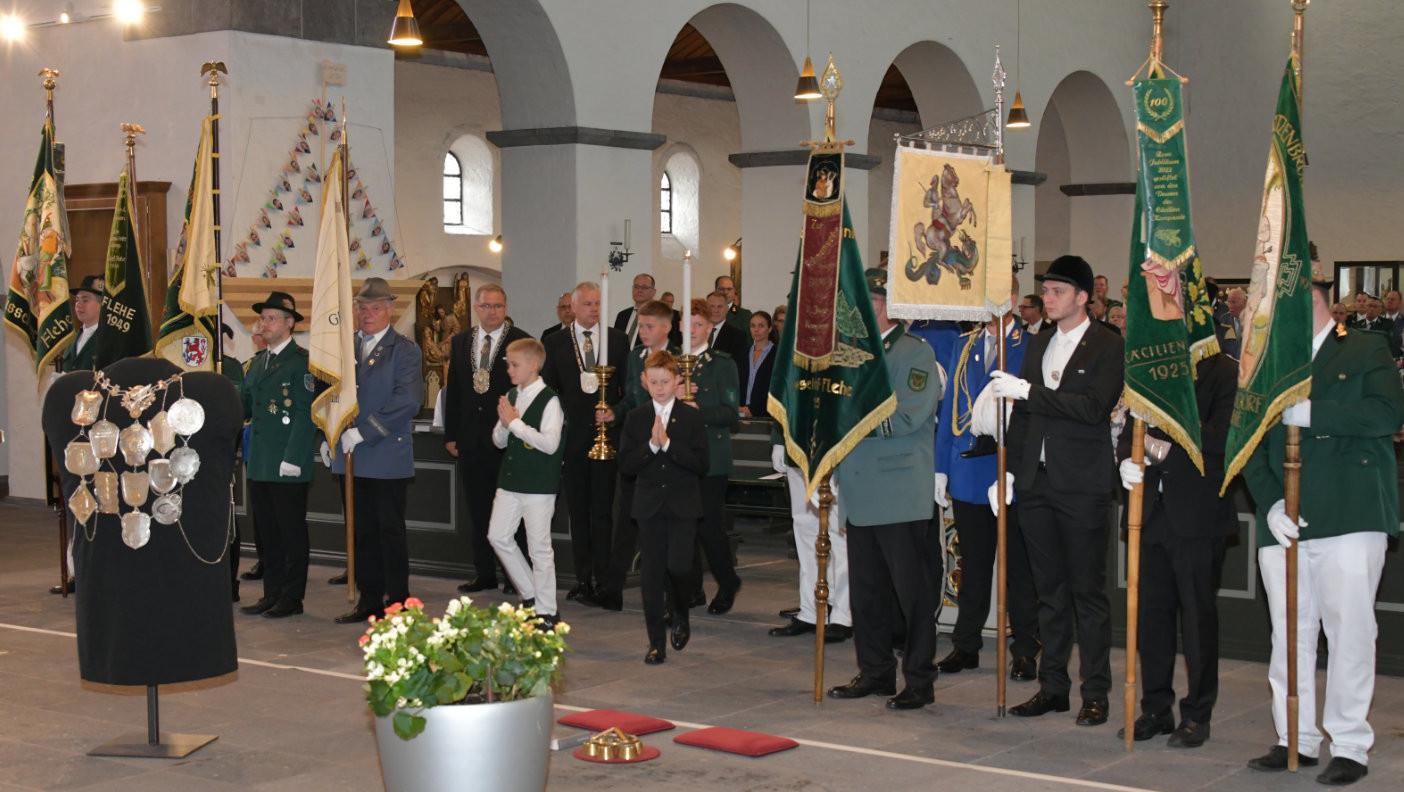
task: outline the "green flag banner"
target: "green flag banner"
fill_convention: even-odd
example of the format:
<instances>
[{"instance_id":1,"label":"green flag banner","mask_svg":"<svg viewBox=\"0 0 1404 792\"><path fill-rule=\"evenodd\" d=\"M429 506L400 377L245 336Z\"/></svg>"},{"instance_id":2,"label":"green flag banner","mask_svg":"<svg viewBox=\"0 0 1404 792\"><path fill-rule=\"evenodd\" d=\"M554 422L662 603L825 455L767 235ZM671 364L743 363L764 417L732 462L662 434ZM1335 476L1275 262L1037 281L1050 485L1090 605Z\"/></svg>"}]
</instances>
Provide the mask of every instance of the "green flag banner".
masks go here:
<instances>
[{"instance_id":1,"label":"green flag banner","mask_svg":"<svg viewBox=\"0 0 1404 792\"><path fill-rule=\"evenodd\" d=\"M66 216L54 146L54 127L50 119L45 123L41 137L41 144L28 194L11 274L5 311L5 323L25 337L26 344L34 353L36 372L51 364L78 336L70 305L67 266L70 249Z\"/></svg>"},{"instance_id":2,"label":"green flag banner","mask_svg":"<svg viewBox=\"0 0 1404 792\"><path fill-rule=\"evenodd\" d=\"M1243 328L1238 387L1227 443L1224 488L1240 472L1267 431L1280 419L1282 409L1309 396L1311 379L1311 342L1313 322L1310 273L1310 255L1301 180L1307 163L1299 116L1299 72L1294 56L1285 69L1274 117L1247 304L1240 318Z\"/></svg>"},{"instance_id":3,"label":"green flag banner","mask_svg":"<svg viewBox=\"0 0 1404 792\"><path fill-rule=\"evenodd\" d=\"M1194 389L1195 362L1219 350L1191 225L1187 155L1179 79L1151 78L1136 81L1133 86L1137 115L1139 162L1128 281L1125 356L1126 402L1133 414L1163 431L1185 450L1198 469L1203 472L1199 418Z\"/></svg>"},{"instance_id":4,"label":"green flag banner","mask_svg":"<svg viewBox=\"0 0 1404 792\"><path fill-rule=\"evenodd\" d=\"M152 331L148 308L137 230L132 215L132 197L128 171L124 170L119 179L116 205L109 240L105 276L107 293L95 338L97 360L104 364L124 358L147 355L153 348Z\"/></svg>"},{"instance_id":5,"label":"green flag banner","mask_svg":"<svg viewBox=\"0 0 1404 792\"><path fill-rule=\"evenodd\" d=\"M807 495L812 496L821 482L866 434L870 433L895 411L896 402L864 274L860 252L843 193L843 150L820 148L810 156L804 204L804 233L787 308L788 318L779 342L768 400L769 410L779 424L787 452L805 477Z\"/></svg>"},{"instance_id":6,"label":"green flag banner","mask_svg":"<svg viewBox=\"0 0 1404 792\"><path fill-rule=\"evenodd\" d=\"M216 319L218 309L215 280L219 277L220 269L214 238L212 167L212 126L216 117L209 116L204 119L185 210L184 222L177 247L175 271L171 272L156 353L187 370L216 370L212 352L217 332Z\"/></svg>"}]
</instances>

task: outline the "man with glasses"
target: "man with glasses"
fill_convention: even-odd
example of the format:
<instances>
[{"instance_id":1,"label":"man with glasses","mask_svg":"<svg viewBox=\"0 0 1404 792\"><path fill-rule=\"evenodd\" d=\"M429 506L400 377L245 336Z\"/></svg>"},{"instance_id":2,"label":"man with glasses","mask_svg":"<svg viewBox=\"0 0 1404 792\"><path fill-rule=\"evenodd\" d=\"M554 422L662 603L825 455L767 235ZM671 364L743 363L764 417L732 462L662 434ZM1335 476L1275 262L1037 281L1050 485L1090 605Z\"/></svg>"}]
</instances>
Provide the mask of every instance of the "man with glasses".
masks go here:
<instances>
[{"instance_id":1,"label":"man with glasses","mask_svg":"<svg viewBox=\"0 0 1404 792\"><path fill-rule=\"evenodd\" d=\"M655 299L656 289L655 279L647 273L641 273L634 277L632 284L632 306L619 311L613 321L613 328L626 333L630 349L636 348L644 343L639 334L638 329L640 315L639 310L645 304ZM668 334L668 341L675 345L681 345L680 316L677 311L672 311L672 324Z\"/></svg>"},{"instance_id":2,"label":"man with glasses","mask_svg":"<svg viewBox=\"0 0 1404 792\"><path fill-rule=\"evenodd\" d=\"M714 282L714 290L722 295L726 306L725 323L742 331L743 338L749 331L749 322L751 315L751 311L740 307L738 294L733 279L727 275L717 276Z\"/></svg>"},{"instance_id":3,"label":"man with glasses","mask_svg":"<svg viewBox=\"0 0 1404 792\"><path fill-rule=\"evenodd\" d=\"M1036 335L1053 327L1044 316L1044 303L1041 296L1034 294L1024 295L1019 307L1019 313L1028 334Z\"/></svg>"},{"instance_id":4,"label":"man with glasses","mask_svg":"<svg viewBox=\"0 0 1404 792\"><path fill-rule=\"evenodd\" d=\"M558 323L547 328L543 331L540 337L543 341L551 335L567 327L574 319L570 291L559 296L556 308Z\"/></svg>"}]
</instances>

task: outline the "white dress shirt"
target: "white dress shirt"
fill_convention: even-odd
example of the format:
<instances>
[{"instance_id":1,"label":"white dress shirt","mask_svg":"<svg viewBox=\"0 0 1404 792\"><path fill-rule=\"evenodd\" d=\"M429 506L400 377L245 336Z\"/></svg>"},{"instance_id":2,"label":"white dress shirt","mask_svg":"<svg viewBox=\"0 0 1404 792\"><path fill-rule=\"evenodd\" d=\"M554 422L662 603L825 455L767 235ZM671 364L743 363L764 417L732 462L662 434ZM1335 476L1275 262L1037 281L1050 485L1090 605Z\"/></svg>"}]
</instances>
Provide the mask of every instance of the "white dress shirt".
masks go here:
<instances>
[{"instance_id":1,"label":"white dress shirt","mask_svg":"<svg viewBox=\"0 0 1404 792\"><path fill-rule=\"evenodd\" d=\"M597 365L604 365L604 361L600 358L601 332L604 324L598 323L591 327L585 327L577 321L573 323L575 339L580 355L582 365L585 361L585 340L584 332L587 330L591 332L590 338Z\"/></svg>"},{"instance_id":2,"label":"white dress shirt","mask_svg":"<svg viewBox=\"0 0 1404 792\"><path fill-rule=\"evenodd\" d=\"M549 455L556 451L561 440L564 418L559 399L553 397L543 410L540 429L531 427L518 417L505 427L499 419L493 430L492 437L494 445L499 448L506 448L510 435L514 435L537 451ZM539 376L529 384L519 388L515 408L523 415L546 386Z\"/></svg>"},{"instance_id":3,"label":"white dress shirt","mask_svg":"<svg viewBox=\"0 0 1404 792\"><path fill-rule=\"evenodd\" d=\"M1321 347L1330 333L1334 331L1336 326L1336 322L1332 321L1326 324L1322 329L1314 335L1312 342L1312 356L1313 360Z\"/></svg>"},{"instance_id":4,"label":"white dress shirt","mask_svg":"<svg viewBox=\"0 0 1404 792\"><path fill-rule=\"evenodd\" d=\"M478 368L490 368L493 358L496 353L506 326L505 322L495 330L486 333L480 325L477 329L474 338L473 354L478 356ZM491 339L491 345L487 359L483 360L480 354L485 336Z\"/></svg>"},{"instance_id":5,"label":"white dress shirt","mask_svg":"<svg viewBox=\"0 0 1404 792\"><path fill-rule=\"evenodd\" d=\"M655 401L652 402L655 412L655 416L661 419L666 431L671 412L676 400L675 398L670 398L666 404L660 404ZM662 446L655 445L650 438L649 447L653 453L657 453L661 451L665 451L671 446L671 438L669 438L667 443Z\"/></svg>"},{"instance_id":6,"label":"white dress shirt","mask_svg":"<svg viewBox=\"0 0 1404 792\"><path fill-rule=\"evenodd\" d=\"M1065 332L1061 327L1053 334L1042 360L1042 372L1045 386L1056 391L1059 387L1065 367L1090 326L1090 318L1085 317L1074 329Z\"/></svg>"},{"instance_id":7,"label":"white dress shirt","mask_svg":"<svg viewBox=\"0 0 1404 792\"><path fill-rule=\"evenodd\" d=\"M75 344L75 354L79 353L90 339L93 337L98 326L96 322L91 325L85 326L81 329L77 340Z\"/></svg>"},{"instance_id":8,"label":"white dress shirt","mask_svg":"<svg viewBox=\"0 0 1404 792\"><path fill-rule=\"evenodd\" d=\"M369 358L370 354L389 330L389 324L375 335L368 335L364 332L360 333L359 348L360 363Z\"/></svg>"}]
</instances>

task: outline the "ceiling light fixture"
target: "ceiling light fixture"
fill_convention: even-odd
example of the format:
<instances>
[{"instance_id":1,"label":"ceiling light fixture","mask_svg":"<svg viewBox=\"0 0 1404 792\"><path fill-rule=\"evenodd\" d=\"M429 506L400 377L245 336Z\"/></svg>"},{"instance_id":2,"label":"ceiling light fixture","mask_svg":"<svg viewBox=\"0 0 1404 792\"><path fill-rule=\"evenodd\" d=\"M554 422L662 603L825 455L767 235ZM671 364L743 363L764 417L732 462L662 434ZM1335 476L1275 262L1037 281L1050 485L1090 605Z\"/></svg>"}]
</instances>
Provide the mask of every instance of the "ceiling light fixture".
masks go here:
<instances>
[{"instance_id":1,"label":"ceiling light fixture","mask_svg":"<svg viewBox=\"0 0 1404 792\"><path fill-rule=\"evenodd\" d=\"M1016 94L1006 122L1006 128L1015 129L1029 128L1031 123L1023 104L1019 87L1021 80L1021 0L1018 0L1016 7Z\"/></svg>"},{"instance_id":2,"label":"ceiling light fixture","mask_svg":"<svg viewBox=\"0 0 1404 792\"><path fill-rule=\"evenodd\" d=\"M391 46L404 47L413 47L422 45L423 41L420 29L414 15L411 0L399 0L399 5L388 42Z\"/></svg>"},{"instance_id":3,"label":"ceiling light fixture","mask_svg":"<svg viewBox=\"0 0 1404 792\"><path fill-rule=\"evenodd\" d=\"M128 25L135 24L141 21L146 9L140 0L115 0L112 7L112 14L121 24Z\"/></svg>"},{"instance_id":4,"label":"ceiling light fixture","mask_svg":"<svg viewBox=\"0 0 1404 792\"><path fill-rule=\"evenodd\" d=\"M810 27L810 9L809 0L806 0L806 56L803 68L798 81L794 98L797 100L808 101L820 98L821 94L809 51Z\"/></svg>"}]
</instances>

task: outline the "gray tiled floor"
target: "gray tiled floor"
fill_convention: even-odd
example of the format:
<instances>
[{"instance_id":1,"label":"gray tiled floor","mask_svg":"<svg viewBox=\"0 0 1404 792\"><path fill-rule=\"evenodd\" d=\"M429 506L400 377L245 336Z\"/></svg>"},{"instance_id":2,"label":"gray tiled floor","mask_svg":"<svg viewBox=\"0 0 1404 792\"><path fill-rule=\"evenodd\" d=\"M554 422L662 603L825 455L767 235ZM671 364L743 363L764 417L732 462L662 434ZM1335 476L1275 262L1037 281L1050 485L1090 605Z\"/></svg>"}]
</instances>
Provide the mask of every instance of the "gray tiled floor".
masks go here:
<instances>
[{"instance_id":1,"label":"gray tiled floor","mask_svg":"<svg viewBox=\"0 0 1404 792\"><path fill-rule=\"evenodd\" d=\"M714 724L789 736L803 743L797 750L755 760L672 744L670 732L644 738L663 755L639 765L602 767L556 753L550 762L550 790L655 789L692 790L847 790L880 786L921 789L978 787L983 792L1125 788L1241 791L1315 789L1314 774L1264 776L1247 771L1243 762L1272 743L1264 665L1225 661L1212 741L1197 751L1176 751L1155 740L1126 755L1116 735L1121 703L1114 700L1110 725L1078 729L1069 714L1030 720L995 718L993 652L984 655L985 668L939 679L936 705L916 713L888 713L878 699L812 705L812 643L804 639L771 639L765 633L777 610L794 602L795 564L780 547L742 544L744 588L733 613L717 618L695 610L693 643L659 668L643 666L644 638L636 588L627 593L625 613L615 615L565 602L564 615L574 627L557 714L576 708L609 707L669 718L683 730ZM315 566L304 616L279 621L236 615L241 666L237 673L215 680L161 688L163 729L220 735L216 742L181 761L93 758L86 751L116 736L145 729L144 691L95 685L78 680L71 602L42 593L56 579L53 523L45 509L0 502L0 685L6 708L0 723L0 789L167 790L381 790L371 719L360 690L359 628L334 625L330 618L345 610L344 591L323 584L331 569ZM1378 737L1364 788L1392 789L1404 768L1404 679L1380 678L1372 718ZM415 578L412 589L434 610L443 607L458 580ZM840 684L854 672L851 642L829 647L826 683ZM1033 693L1031 685L1010 683L1010 706ZM1119 680L1125 655L1114 651L1113 664Z\"/></svg>"}]
</instances>

